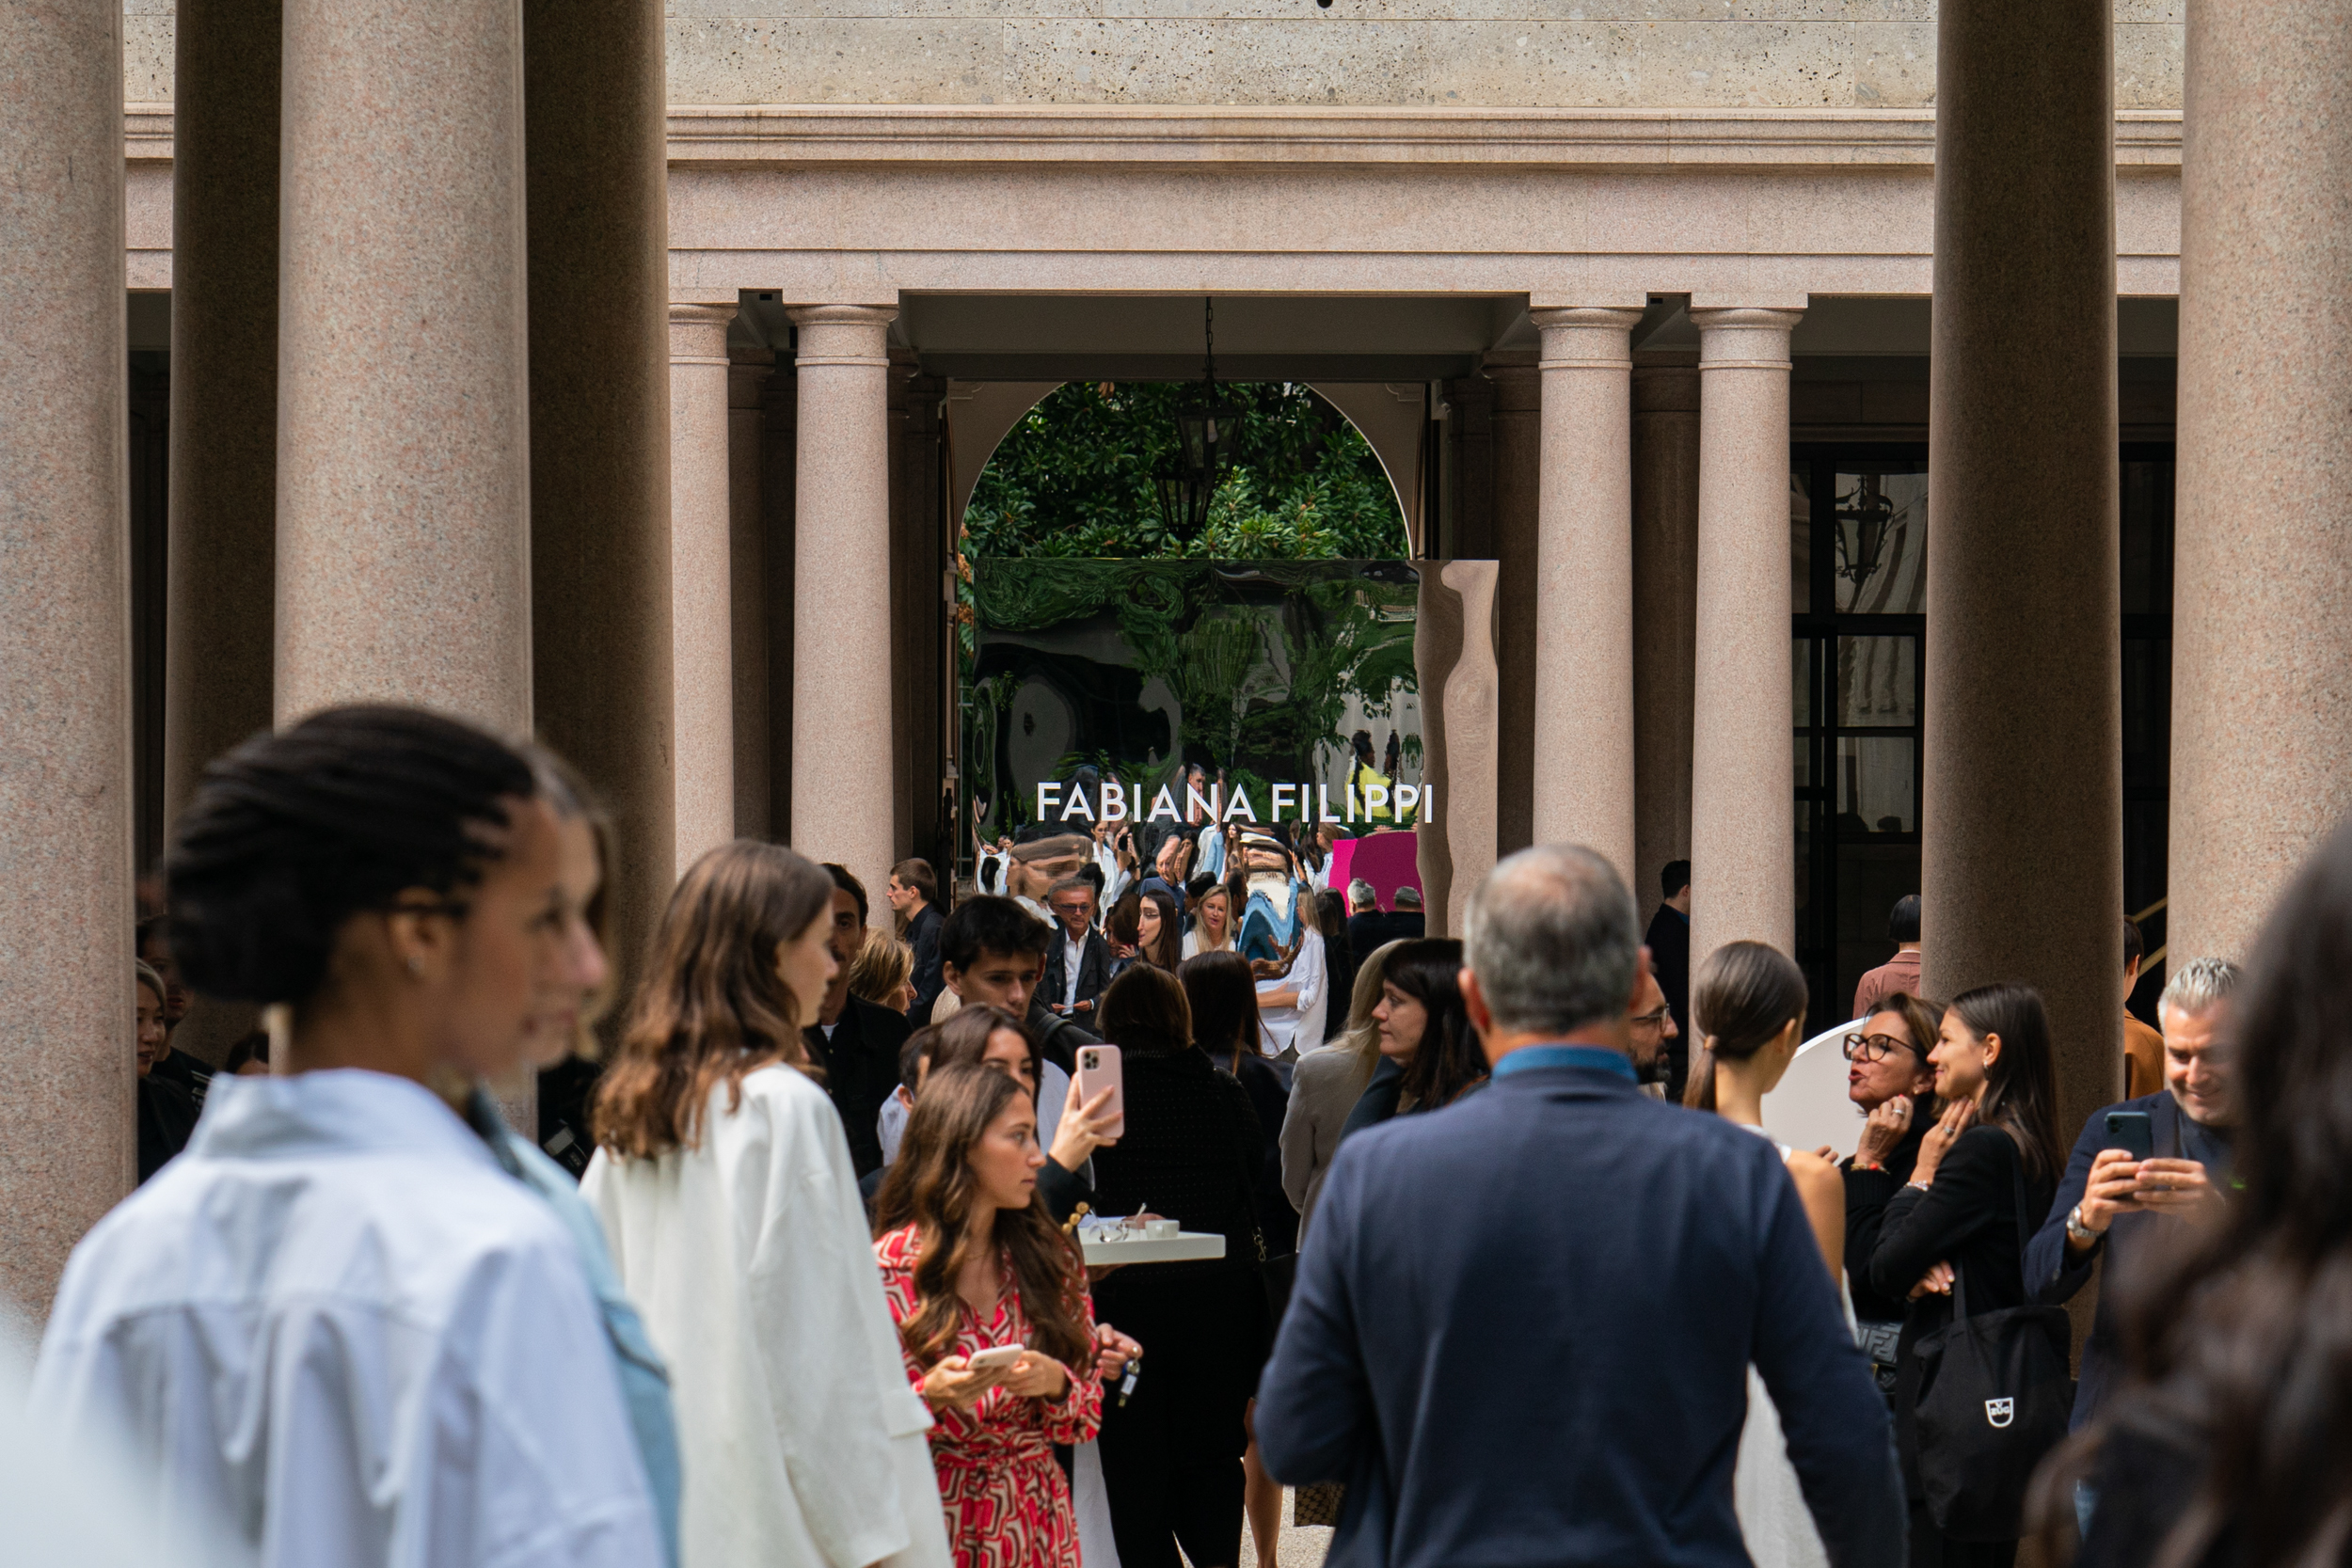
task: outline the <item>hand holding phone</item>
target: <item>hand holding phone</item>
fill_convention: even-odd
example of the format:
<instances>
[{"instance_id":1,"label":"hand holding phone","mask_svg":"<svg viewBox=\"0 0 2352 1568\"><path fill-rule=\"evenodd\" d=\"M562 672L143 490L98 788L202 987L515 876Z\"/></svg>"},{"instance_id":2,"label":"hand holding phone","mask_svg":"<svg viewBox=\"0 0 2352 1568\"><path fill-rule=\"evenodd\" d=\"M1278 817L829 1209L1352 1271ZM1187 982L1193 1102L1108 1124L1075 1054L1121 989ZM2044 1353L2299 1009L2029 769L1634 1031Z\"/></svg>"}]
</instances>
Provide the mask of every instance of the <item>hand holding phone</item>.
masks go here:
<instances>
[{"instance_id":1,"label":"hand holding phone","mask_svg":"<svg viewBox=\"0 0 2352 1568\"><path fill-rule=\"evenodd\" d=\"M1096 1044L1080 1047L1077 1052L1078 1071L1075 1078L1076 1099L1082 1103L1091 1101L1104 1090L1111 1091L1105 1108L1112 1118L1100 1130L1112 1140L1123 1135L1123 1066L1120 1050L1116 1045Z\"/></svg>"},{"instance_id":2,"label":"hand holding phone","mask_svg":"<svg viewBox=\"0 0 2352 1568\"><path fill-rule=\"evenodd\" d=\"M2153 1117L2147 1112L2109 1111L2106 1116L2106 1148L2124 1150L2134 1161L2143 1161L2153 1156Z\"/></svg>"}]
</instances>

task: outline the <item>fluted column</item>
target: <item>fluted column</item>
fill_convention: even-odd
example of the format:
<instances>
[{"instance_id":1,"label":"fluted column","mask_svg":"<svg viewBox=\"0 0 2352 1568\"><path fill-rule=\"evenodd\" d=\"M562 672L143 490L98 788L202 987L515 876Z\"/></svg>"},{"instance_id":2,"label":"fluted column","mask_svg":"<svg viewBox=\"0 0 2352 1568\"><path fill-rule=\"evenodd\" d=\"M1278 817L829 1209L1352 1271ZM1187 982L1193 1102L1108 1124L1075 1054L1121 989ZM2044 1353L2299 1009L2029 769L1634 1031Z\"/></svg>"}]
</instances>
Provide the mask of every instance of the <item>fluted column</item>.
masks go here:
<instances>
[{"instance_id":1,"label":"fluted column","mask_svg":"<svg viewBox=\"0 0 2352 1568\"><path fill-rule=\"evenodd\" d=\"M282 722L339 701L373 697L420 702L510 731L527 730L532 717L522 53L519 8L501 0L454 0L430 7L353 7L331 0L285 0L283 75L275 713Z\"/></svg>"},{"instance_id":2,"label":"fluted column","mask_svg":"<svg viewBox=\"0 0 2352 1568\"><path fill-rule=\"evenodd\" d=\"M2301 859L2352 807L2352 506L2347 506L2342 458L2352 442L2352 301L2344 291L2352 226L2344 172L2352 164L2352 5L2345 0L2231 0L2190 8L2182 185L2180 361L2168 943L2174 961L2209 954L2246 958L2265 915Z\"/></svg>"},{"instance_id":3,"label":"fluted column","mask_svg":"<svg viewBox=\"0 0 2352 1568\"><path fill-rule=\"evenodd\" d=\"M1642 317L1639 309L1560 308L1531 312L1541 338L1541 428L1538 486L1532 830L1534 842L1586 844L1607 857L1630 882L1635 876L1631 463L1629 330Z\"/></svg>"},{"instance_id":4,"label":"fluted column","mask_svg":"<svg viewBox=\"0 0 2352 1568\"><path fill-rule=\"evenodd\" d=\"M131 960L133 873L121 14L119 0L14 0L0 12L0 1295L41 1321L71 1247L135 1180L135 1120Z\"/></svg>"},{"instance_id":5,"label":"fluted column","mask_svg":"<svg viewBox=\"0 0 2352 1568\"><path fill-rule=\"evenodd\" d=\"M763 490L765 391L773 372L773 353L764 349L731 350L728 375L728 440L731 565L735 832L739 837L771 837L770 705L767 512Z\"/></svg>"},{"instance_id":6,"label":"fluted column","mask_svg":"<svg viewBox=\"0 0 2352 1568\"><path fill-rule=\"evenodd\" d=\"M815 304L789 312L799 330L793 655L792 843L802 853L847 865L871 890L882 888L897 852L894 845L887 330L896 308Z\"/></svg>"},{"instance_id":7,"label":"fluted column","mask_svg":"<svg viewBox=\"0 0 2352 1568\"><path fill-rule=\"evenodd\" d=\"M1692 792L1692 963L1728 941L1756 939L1794 955L1795 883L1789 611L1788 422L1789 339L1802 309L1723 306L1698 300L1690 316L1701 334L1698 556Z\"/></svg>"},{"instance_id":8,"label":"fluted column","mask_svg":"<svg viewBox=\"0 0 2352 1568\"><path fill-rule=\"evenodd\" d=\"M163 783L167 823L184 806L206 762L272 722L278 303L279 71L283 24L281 0L180 0L175 24L170 409Z\"/></svg>"},{"instance_id":9,"label":"fluted column","mask_svg":"<svg viewBox=\"0 0 2352 1568\"><path fill-rule=\"evenodd\" d=\"M1921 819L1923 986L1940 999L1992 982L2022 981L2042 990L2053 1027L2061 1132L2070 1135L2115 1094L2122 1052L2122 747L2112 17L2107 0L1972 0L1939 12L1936 196Z\"/></svg>"},{"instance_id":10,"label":"fluted column","mask_svg":"<svg viewBox=\"0 0 2352 1568\"><path fill-rule=\"evenodd\" d=\"M681 874L701 853L734 837L733 651L727 329L736 313L733 308L674 303L670 308L672 469L671 578L675 867Z\"/></svg>"}]
</instances>

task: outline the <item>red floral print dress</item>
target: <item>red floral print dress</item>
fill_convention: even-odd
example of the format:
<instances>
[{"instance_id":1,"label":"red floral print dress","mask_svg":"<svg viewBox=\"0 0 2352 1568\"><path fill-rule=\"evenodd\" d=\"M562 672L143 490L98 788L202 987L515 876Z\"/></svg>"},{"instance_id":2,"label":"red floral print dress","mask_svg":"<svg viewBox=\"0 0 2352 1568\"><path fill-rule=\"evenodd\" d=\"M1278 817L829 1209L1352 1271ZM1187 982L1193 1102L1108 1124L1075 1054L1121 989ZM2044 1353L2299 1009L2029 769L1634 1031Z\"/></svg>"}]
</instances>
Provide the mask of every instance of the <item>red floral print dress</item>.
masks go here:
<instances>
[{"instance_id":1,"label":"red floral print dress","mask_svg":"<svg viewBox=\"0 0 2352 1568\"><path fill-rule=\"evenodd\" d=\"M1054 1443L1073 1445L1094 1438L1100 1425L1101 1389L1091 1362L1069 1369L1066 1395L1054 1402L993 1388L970 1410L931 1406L935 1425L928 1434L957 1568L1079 1568L1078 1537L1067 1481L1051 1454ZM966 1354L993 1345L1028 1342L1030 1331L1007 1258L996 1310L986 1322L966 1303L949 1354ZM885 1234L874 1245L893 1319L901 1325L920 1308L914 1271L920 1247L915 1226L910 1225ZM1078 1295L1083 1329L1092 1337L1091 1306L1083 1291ZM919 1387L927 1371L901 1349L909 1377Z\"/></svg>"}]
</instances>

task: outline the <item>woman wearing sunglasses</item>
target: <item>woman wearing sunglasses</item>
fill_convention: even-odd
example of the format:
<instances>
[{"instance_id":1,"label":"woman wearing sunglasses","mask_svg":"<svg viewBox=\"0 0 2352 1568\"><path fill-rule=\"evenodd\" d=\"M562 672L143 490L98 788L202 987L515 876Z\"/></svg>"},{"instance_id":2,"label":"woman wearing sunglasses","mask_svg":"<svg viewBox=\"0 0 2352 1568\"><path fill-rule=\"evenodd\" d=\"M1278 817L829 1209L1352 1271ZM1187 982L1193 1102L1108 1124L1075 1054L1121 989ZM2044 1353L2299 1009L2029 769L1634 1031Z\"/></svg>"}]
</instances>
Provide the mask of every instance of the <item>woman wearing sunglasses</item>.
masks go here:
<instances>
[{"instance_id":1,"label":"woman wearing sunglasses","mask_svg":"<svg viewBox=\"0 0 2352 1568\"><path fill-rule=\"evenodd\" d=\"M1897 1344L1907 1303L1879 1295L1868 1283L1868 1261L1879 1239L1885 1205L1911 1178L1923 1137L1941 1114L1933 1096L1934 1069L1926 1058L1937 1040L1944 1006L1900 991L1886 996L1841 1042L1849 1069L1850 1100L1867 1117L1856 1153L1842 1164L1846 1206L1844 1256L1860 1338L1883 1393L1893 1394Z\"/></svg>"}]
</instances>

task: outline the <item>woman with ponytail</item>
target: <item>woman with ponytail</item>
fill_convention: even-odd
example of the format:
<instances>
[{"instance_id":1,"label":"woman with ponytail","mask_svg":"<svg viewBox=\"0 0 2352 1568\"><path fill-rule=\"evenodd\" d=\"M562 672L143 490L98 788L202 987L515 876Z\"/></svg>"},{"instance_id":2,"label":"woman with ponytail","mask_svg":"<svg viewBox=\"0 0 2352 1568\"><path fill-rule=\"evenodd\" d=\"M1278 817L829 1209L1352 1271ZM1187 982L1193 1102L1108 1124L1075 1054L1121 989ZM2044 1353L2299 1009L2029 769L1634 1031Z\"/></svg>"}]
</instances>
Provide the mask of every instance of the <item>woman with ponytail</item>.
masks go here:
<instances>
[{"instance_id":1,"label":"woman with ponytail","mask_svg":"<svg viewBox=\"0 0 2352 1568\"><path fill-rule=\"evenodd\" d=\"M1696 1036L1684 1101L1765 1137L1761 1100L1778 1085L1801 1043L1809 993L1802 973L1788 957L1765 943L1742 941L1718 947L1702 964L1692 985L1692 1006ZM1788 1461L1776 1409L1756 1372L1751 1367L1749 1410L1735 1474L1734 1502L1749 1556L1759 1568L1813 1568L1829 1560ZM1834 1281L1842 1278L1844 1204L1842 1179L1836 1165L1817 1155L1777 1144Z\"/></svg>"},{"instance_id":2,"label":"woman with ponytail","mask_svg":"<svg viewBox=\"0 0 2352 1568\"><path fill-rule=\"evenodd\" d=\"M1036 1174L1045 1158L1037 1142L1034 1099L1015 1078L985 1066L959 1065L931 1069L917 1096L899 1153L877 1198L875 1252L898 1330L906 1379L932 1411L931 1454L957 1568L1079 1568L1078 1535L1068 1485L1052 1447L1083 1443L1096 1435L1101 1409L1093 1324L1084 1272L1076 1252L1038 1196ZM973 1367L975 1353L1017 1345L1022 1354L1004 1364Z\"/></svg>"},{"instance_id":3,"label":"woman with ponytail","mask_svg":"<svg viewBox=\"0 0 2352 1568\"><path fill-rule=\"evenodd\" d=\"M255 738L208 766L175 830L165 865L169 946L197 992L262 1006L272 1021L274 1076L218 1076L187 1149L100 1223L73 1252L49 1321L30 1404L41 1430L70 1444L88 1434L131 1442L151 1465L167 1556L217 1535L230 1558L264 1568L378 1568L428 1561L439 1568L653 1568L663 1560L662 1527L615 1354L634 1319L601 1309L588 1258L563 1216L517 1176L482 1085L566 1050L607 976L595 919L601 867L591 822L546 758L419 708L349 705Z\"/></svg>"},{"instance_id":4,"label":"woman with ponytail","mask_svg":"<svg viewBox=\"0 0 2352 1568\"><path fill-rule=\"evenodd\" d=\"M803 1049L803 1033L838 968L830 946L834 882L827 871L783 847L738 840L708 851L685 873L660 919L644 978L592 1109L597 1148L580 1188L600 1217L626 1283L673 1367L688 1480L681 1523L683 1568L860 1568L887 1560L897 1568L944 1568L949 1558L924 1438L926 1413L905 1388L843 1125Z\"/></svg>"}]
</instances>

